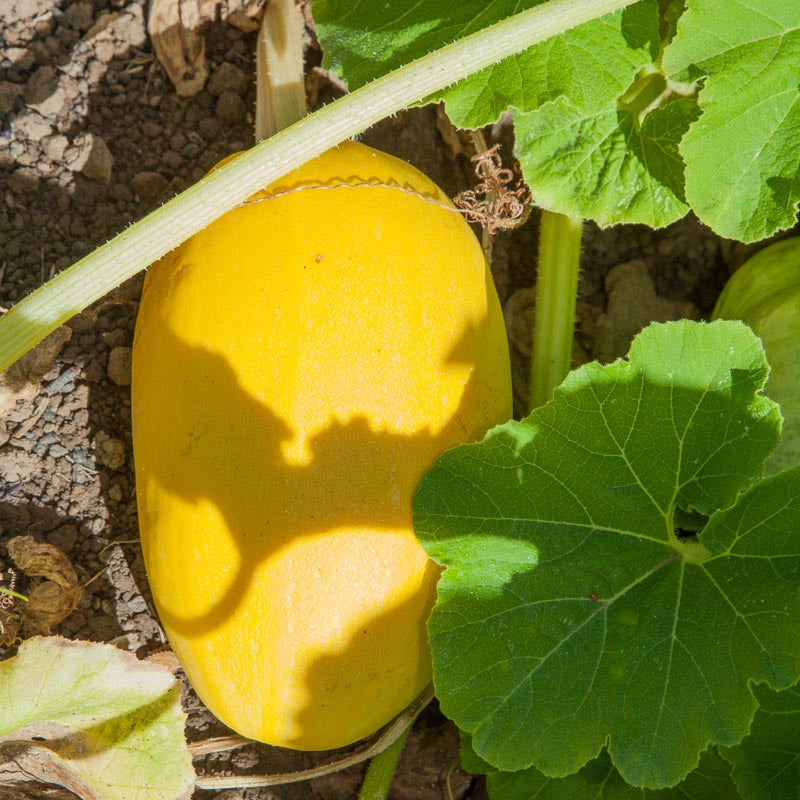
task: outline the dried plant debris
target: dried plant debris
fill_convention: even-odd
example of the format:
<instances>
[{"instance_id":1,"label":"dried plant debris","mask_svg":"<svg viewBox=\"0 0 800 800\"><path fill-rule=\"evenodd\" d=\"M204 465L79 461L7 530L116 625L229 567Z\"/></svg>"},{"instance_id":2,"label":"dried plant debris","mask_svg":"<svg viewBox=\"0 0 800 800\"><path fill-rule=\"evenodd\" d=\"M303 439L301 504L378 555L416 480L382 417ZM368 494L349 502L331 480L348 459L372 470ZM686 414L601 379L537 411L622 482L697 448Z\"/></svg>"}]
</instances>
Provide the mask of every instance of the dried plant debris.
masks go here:
<instances>
[{"instance_id":1,"label":"dried plant debris","mask_svg":"<svg viewBox=\"0 0 800 800\"><path fill-rule=\"evenodd\" d=\"M475 166L475 172L480 181L474 189L461 192L453 201L469 221L479 223L490 235L502 230L511 230L524 224L529 215L531 200L530 194L521 179L515 175L513 170L503 167L499 153L500 145L497 144L487 150L476 155L471 159Z\"/></svg>"},{"instance_id":2,"label":"dried plant debris","mask_svg":"<svg viewBox=\"0 0 800 800\"><path fill-rule=\"evenodd\" d=\"M64 553L51 544L37 542L34 537L25 535L12 538L6 545L8 554L22 573L32 580L27 593L28 601L15 607L23 623L26 632L46 634L76 609L81 599L83 591L74 568Z\"/></svg>"},{"instance_id":3,"label":"dried plant debris","mask_svg":"<svg viewBox=\"0 0 800 800\"><path fill-rule=\"evenodd\" d=\"M203 24L213 17L215 4L198 0L152 0L149 11L147 30L157 57L179 96L188 97L194 95L204 87L209 74L205 56L205 41L200 30Z\"/></svg>"},{"instance_id":4,"label":"dried plant debris","mask_svg":"<svg viewBox=\"0 0 800 800\"><path fill-rule=\"evenodd\" d=\"M4 649L14 647L21 642L20 632L21 626L21 619L16 607L21 601L12 594L1 593L0 598L0 648ZM15 592L17 588L17 571L10 567L0 571L0 587L10 592Z\"/></svg>"},{"instance_id":5,"label":"dried plant debris","mask_svg":"<svg viewBox=\"0 0 800 800\"><path fill-rule=\"evenodd\" d=\"M252 32L259 28L261 15L267 0L219 0L220 18L244 32Z\"/></svg>"},{"instance_id":6,"label":"dried plant debris","mask_svg":"<svg viewBox=\"0 0 800 800\"><path fill-rule=\"evenodd\" d=\"M205 55L206 45L202 30L203 26L214 21L219 13L219 18L244 32L251 32L258 29L266 0L151 0L147 25L147 30L157 57L179 96L188 97L195 95L205 86L209 73Z\"/></svg>"}]
</instances>

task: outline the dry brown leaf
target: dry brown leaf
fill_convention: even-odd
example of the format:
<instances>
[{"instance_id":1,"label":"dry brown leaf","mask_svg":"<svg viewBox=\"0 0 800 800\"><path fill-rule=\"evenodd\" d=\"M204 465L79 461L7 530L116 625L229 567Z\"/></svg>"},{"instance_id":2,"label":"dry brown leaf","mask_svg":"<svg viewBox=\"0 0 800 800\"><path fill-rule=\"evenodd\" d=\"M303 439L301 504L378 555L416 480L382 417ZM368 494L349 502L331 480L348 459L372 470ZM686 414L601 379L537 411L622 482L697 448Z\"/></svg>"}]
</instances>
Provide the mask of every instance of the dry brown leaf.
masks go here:
<instances>
[{"instance_id":1,"label":"dry brown leaf","mask_svg":"<svg viewBox=\"0 0 800 800\"><path fill-rule=\"evenodd\" d=\"M215 4L206 0L151 0L147 28L156 56L173 84L179 96L191 97L203 88L209 74L205 59L205 41L200 31L203 24L214 16Z\"/></svg>"},{"instance_id":2,"label":"dry brown leaf","mask_svg":"<svg viewBox=\"0 0 800 800\"><path fill-rule=\"evenodd\" d=\"M219 5L221 19L244 32L251 32L259 29L261 15L266 4L267 0L220 0Z\"/></svg>"},{"instance_id":3,"label":"dry brown leaf","mask_svg":"<svg viewBox=\"0 0 800 800\"><path fill-rule=\"evenodd\" d=\"M24 621L34 632L47 634L59 623L77 608L83 593L73 566L63 552L51 544L37 542L32 536L16 536L7 543L8 554L18 567L30 578L46 578L43 582L36 582L28 592L28 601L19 605L18 610Z\"/></svg>"},{"instance_id":4,"label":"dry brown leaf","mask_svg":"<svg viewBox=\"0 0 800 800\"><path fill-rule=\"evenodd\" d=\"M29 743L13 742L0 743L0 783L27 782L35 780L64 787L84 800L103 800L75 774L67 768L57 756L47 748Z\"/></svg>"},{"instance_id":5,"label":"dry brown leaf","mask_svg":"<svg viewBox=\"0 0 800 800\"><path fill-rule=\"evenodd\" d=\"M21 625L21 619L16 610L0 608L0 648L6 649L17 646L22 640L20 635Z\"/></svg>"},{"instance_id":6,"label":"dry brown leaf","mask_svg":"<svg viewBox=\"0 0 800 800\"><path fill-rule=\"evenodd\" d=\"M45 581L34 586L28 594L28 602L20 606L20 611L25 621L35 633L49 634L51 630L76 609L83 595L83 590L81 586L75 586L71 588L65 588L52 581Z\"/></svg>"},{"instance_id":7,"label":"dry brown leaf","mask_svg":"<svg viewBox=\"0 0 800 800\"><path fill-rule=\"evenodd\" d=\"M63 326L57 329L21 358L0 374L0 416L12 408L19 399L29 401L39 393L41 387L40 382L43 376L53 368L55 359L65 343L70 340L72 332L69 327Z\"/></svg>"},{"instance_id":8,"label":"dry brown leaf","mask_svg":"<svg viewBox=\"0 0 800 800\"><path fill-rule=\"evenodd\" d=\"M16 536L8 541L6 546L9 555L19 568L30 577L42 577L54 582L66 589L72 588L77 585L78 581L74 568L64 553L54 545L38 542L33 536Z\"/></svg>"}]
</instances>

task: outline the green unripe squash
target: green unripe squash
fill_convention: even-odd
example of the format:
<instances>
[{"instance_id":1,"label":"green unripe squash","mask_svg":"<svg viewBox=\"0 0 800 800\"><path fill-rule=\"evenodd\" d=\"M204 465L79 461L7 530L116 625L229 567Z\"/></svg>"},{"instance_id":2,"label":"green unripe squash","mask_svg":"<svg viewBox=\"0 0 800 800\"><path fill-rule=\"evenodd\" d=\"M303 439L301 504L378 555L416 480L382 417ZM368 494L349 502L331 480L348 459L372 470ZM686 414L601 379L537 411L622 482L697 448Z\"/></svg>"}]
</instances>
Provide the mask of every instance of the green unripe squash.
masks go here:
<instances>
[{"instance_id":1,"label":"green unripe squash","mask_svg":"<svg viewBox=\"0 0 800 800\"><path fill-rule=\"evenodd\" d=\"M800 464L800 238L791 238L773 244L758 252L736 271L721 294L713 313L714 318L740 319L750 326L762 341L771 370L765 392L780 405L784 420L780 442L766 464L766 473L771 474Z\"/></svg>"}]
</instances>

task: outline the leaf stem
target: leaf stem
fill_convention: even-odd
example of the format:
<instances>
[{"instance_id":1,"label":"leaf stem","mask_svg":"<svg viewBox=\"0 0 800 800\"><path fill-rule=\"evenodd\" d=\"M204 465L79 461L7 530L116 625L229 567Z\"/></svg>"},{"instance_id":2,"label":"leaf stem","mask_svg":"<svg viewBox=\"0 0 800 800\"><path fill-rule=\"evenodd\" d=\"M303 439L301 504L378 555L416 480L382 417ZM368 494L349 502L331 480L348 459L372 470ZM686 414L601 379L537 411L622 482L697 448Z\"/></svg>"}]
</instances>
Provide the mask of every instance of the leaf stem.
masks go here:
<instances>
[{"instance_id":1,"label":"leaf stem","mask_svg":"<svg viewBox=\"0 0 800 800\"><path fill-rule=\"evenodd\" d=\"M19 302L0 321L0 370L7 367L58 326L262 188L340 142L359 133L380 120L480 70L570 28L633 4L636 0L549 0L439 49L364 86L270 137L197 183L112 239Z\"/></svg>"},{"instance_id":2,"label":"leaf stem","mask_svg":"<svg viewBox=\"0 0 800 800\"><path fill-rule=\"evenodd\" d=\"M373 758L366 773L365 778L358 796L358 800L386 800L388 796L399 759L413 725L413 720L401 735L387 748L381 753Z\"/></svg>"},{"instance_id":3,"label":"leaf stem","mask_svg":"<svg viewBox=\"0 0 800 800\"><path fill-rule=\"evenodd\" d=\"M0 587L0 595L4 595L12 597L25 602L29 601L28 597L24 595L10 589L4 587Z\"/></svg>"},{"instance_id":4,"label":"leaf stem","mask_svg":"<svg viewBox=\"0 0 800 800\"><path fill-rule=\"evenodd\" d=\"M583 220L543 210L541 217L538 266L536 288L534 336L533 340L529 398L529 409L533 410L549 401L555 388L563 381L571 366Z\"/></svg>"}]
</instances>

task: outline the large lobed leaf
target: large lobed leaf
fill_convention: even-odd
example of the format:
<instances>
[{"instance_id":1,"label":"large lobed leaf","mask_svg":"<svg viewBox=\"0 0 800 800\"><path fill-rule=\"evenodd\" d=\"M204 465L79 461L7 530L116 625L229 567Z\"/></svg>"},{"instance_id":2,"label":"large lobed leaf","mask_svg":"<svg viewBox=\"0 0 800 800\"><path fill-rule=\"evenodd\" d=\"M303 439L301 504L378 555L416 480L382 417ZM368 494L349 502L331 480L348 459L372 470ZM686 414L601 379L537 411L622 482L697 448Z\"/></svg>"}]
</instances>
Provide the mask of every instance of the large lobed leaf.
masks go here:
<instances>
[{"instance_id":1,"label":"large lobed leaf","mask_svg":"<svg viewBox=\"0 0 800 800\"><path fill-rule=\"evenodd\" d=\"M462 742L462 764L467 771L487 773L487 787L491 800L612 800L712 800L743 800L731 777L731 766L711 750L701 754L699 767L674 788L655 790L634 788L624 782L605 751L574 774L561 778L549 778L534 768L511 773L506 773L493 770L474 755L468 742Z\"/></svg>"},{"instance_id":2,"label":"large lobed leaf","mask_svg":"<svg viewBox=\"0 0 800 800\"><path fill-rule=\"evenodd\" d=\"M552 778L572 774L596 757L607 741L612 761L627 783L652 789L674 786L695 767L709 743L736 744L746 735L757 706L749 681L765 681L775 689L791 686L800 674L800 468L755 483L779 435L780 416L776 405L760 394L768 371L762 347L743 324L681 322L651 326L635 339L628 358L605 367L592 363L570 374L551 402L524 420L495 428L482 443L452 449L426 474L415 496L415 527L425 549L445 569L429 624L436 690L444 712L470 735L477 754L504 772L534 767ZM711 516L697 538L675 528L702 519Z\"/></svg>"},{"instance_id":3,"label":"large lobed leaf","mask_svg":"<svg viewBox=\"0 0 800 800\"><path fill-rule=\"evenodd\" d=\"M635 221L659 228L683 216L690 207L719 234L751 241L792 225L800 196L800 39L800 4L793 0L687 0L684 16L680 2L642 0L624 10L587 23L482 71L429 100L442 100L456 125L474 128L494 122L509 108L514 108L518 158L538 205L564 214L591 218L603 225ZM354 4L346 0L314 0L314 14L327 65L355 88L436 48L538 4L541 0L448 3L444 0L396 0L391 3ZM644 117L625 103L635 79L650 70L663 74L665 92ZM699 107L691 86L698 80L703 87Z\"/></svg>"},{"instance_id":4,"label":"large lobed leaf","mask_svg":"<svg viewBox=\"0 0 800 800\"><path fill-rule=\"evenodd\" d=\"M23 642L16 656L0 663L0 750L6 762L17 762L21 774L65 786L86 800L181 800L191 794L195 775L183 733L185 716L181 708L179 684L165 666L143 662L111 645L73 641L58 637L36 637Z\"/></svg>"}]
</instances>

